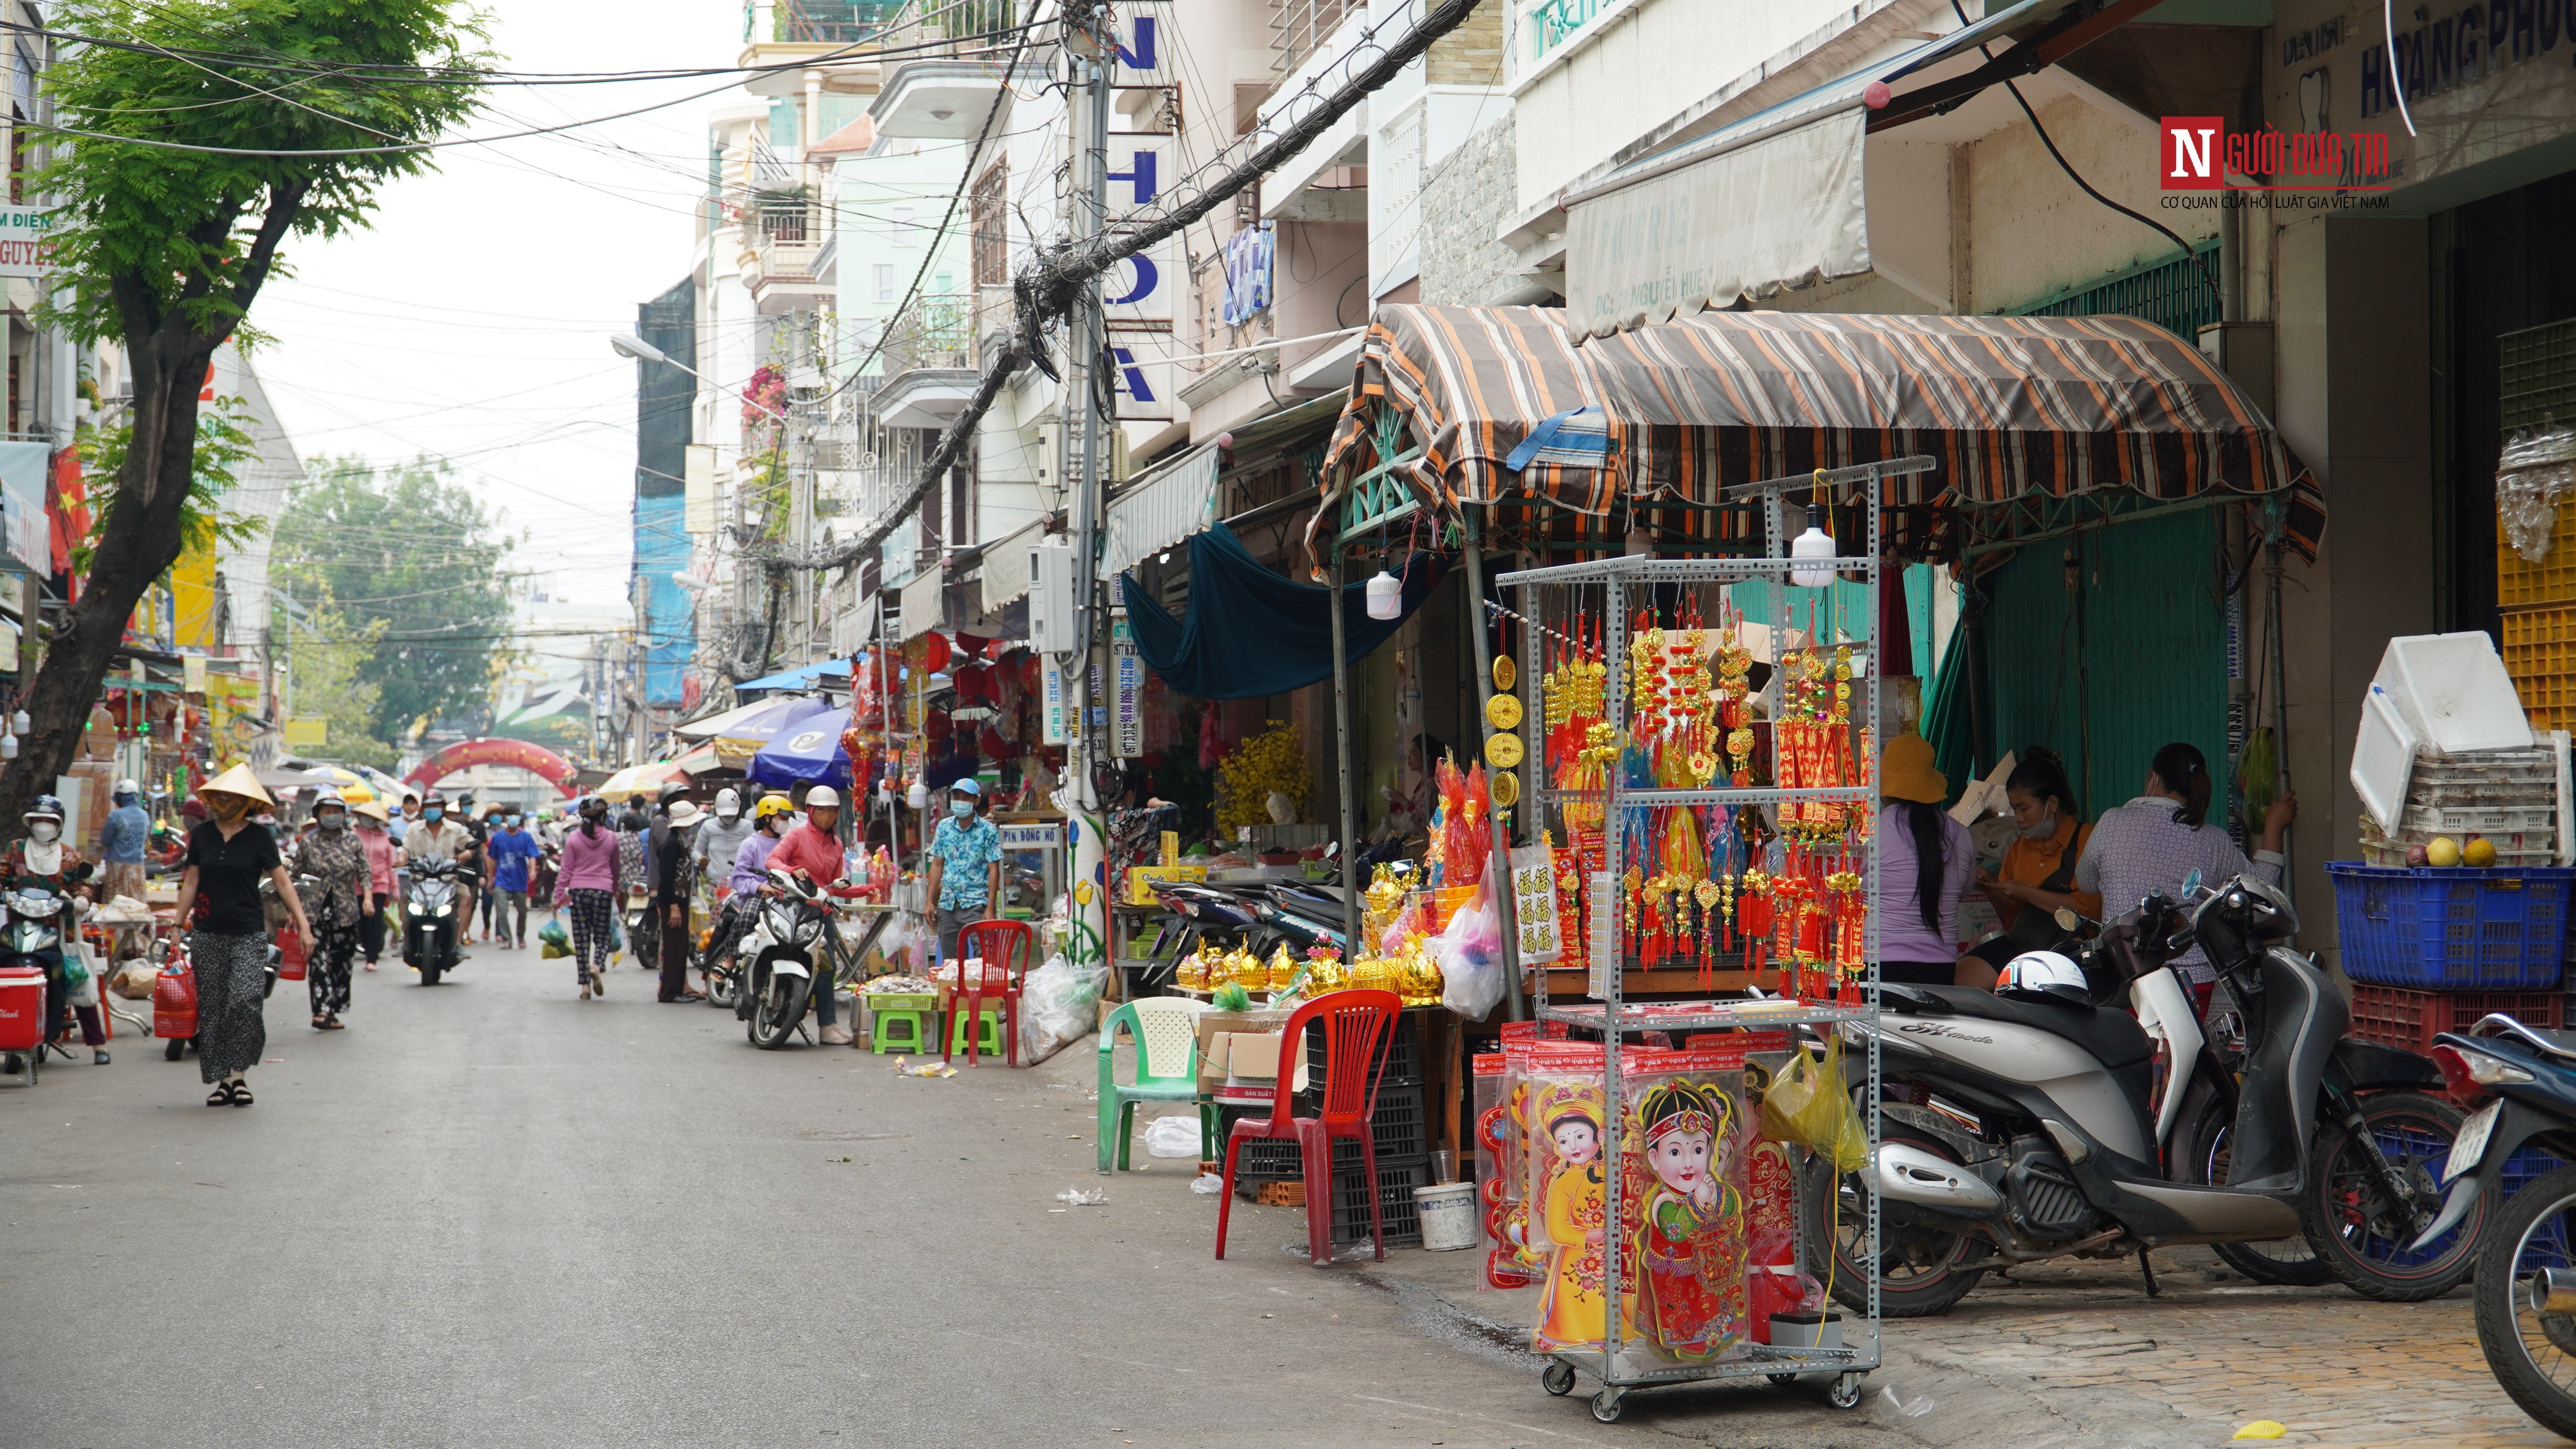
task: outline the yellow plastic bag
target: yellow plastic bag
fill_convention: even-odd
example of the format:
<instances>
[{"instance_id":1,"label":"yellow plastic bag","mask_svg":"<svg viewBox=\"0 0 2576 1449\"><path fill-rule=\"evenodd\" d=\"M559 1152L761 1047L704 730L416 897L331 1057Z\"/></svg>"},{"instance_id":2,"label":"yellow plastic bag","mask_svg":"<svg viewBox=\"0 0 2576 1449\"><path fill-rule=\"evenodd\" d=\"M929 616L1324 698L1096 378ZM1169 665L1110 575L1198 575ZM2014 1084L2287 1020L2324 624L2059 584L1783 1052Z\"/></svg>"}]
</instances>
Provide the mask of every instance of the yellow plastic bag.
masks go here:
<instances>
[{"instance_id":1,"label":"yellow plastic bag","mask_svg":"<svg viewBox=\"0 0 2576 1449\"><path fill-rule=\"evenodd\" d=\"M1867 1132L1854 1108L1840 1066L1840 1045L1830 1045L1822 1056L1802 1047L1777 1073L1763 1096L1762 1113L1765 1134L1773 1139L1800 1143L1831 1157L1838 1172L1857 1171L1867 1160Z\"/></svg>"}]
</instances>

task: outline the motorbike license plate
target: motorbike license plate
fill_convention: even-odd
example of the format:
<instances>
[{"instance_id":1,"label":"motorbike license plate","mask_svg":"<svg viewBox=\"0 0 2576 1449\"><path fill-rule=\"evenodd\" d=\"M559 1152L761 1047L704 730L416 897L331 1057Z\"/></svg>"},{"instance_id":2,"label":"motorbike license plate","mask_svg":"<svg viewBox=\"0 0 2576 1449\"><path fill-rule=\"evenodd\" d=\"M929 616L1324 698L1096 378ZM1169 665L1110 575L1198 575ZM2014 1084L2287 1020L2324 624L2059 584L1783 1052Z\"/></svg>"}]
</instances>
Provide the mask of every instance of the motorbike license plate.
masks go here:
<instances>
[{"instance_id":1,"label":"motorbike license plate","mask_svg":"<svg viewBox=\"0 0 2576 1449\"><path fill-rule=\"evenodd\" d=\"M2446 1184L2478 1166L2504 1103L2495 1101L2478 1110L2467 1119L2452 1146L2442 1174L2442 1181Z\"/></svg>"}]
</instances>

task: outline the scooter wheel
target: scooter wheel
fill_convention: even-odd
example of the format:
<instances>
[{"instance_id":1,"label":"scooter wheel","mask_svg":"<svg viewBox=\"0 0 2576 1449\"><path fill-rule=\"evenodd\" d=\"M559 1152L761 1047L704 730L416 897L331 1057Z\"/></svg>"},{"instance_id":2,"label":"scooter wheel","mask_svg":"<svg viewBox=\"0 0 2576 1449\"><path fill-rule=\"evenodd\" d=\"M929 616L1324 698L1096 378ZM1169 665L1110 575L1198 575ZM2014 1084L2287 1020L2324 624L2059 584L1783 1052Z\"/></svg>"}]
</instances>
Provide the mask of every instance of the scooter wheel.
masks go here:
<instances>
[{"instance_id":1,"label":"scooter wheel","mask_svg":"<svg viewBox=\"0 0 2576 1449\"><path fill-rule=\"evenodd\" d=\"M2534 1303L2536 1271L2561 1260L2556 1248L2576 1216L2576 1168L2562 1168L2530 1182L2504 1204L2481 1249L2473 1292L2473 1314L2483 1355L2498 1382L2526 1413L2560 1437L2576 1436L2576 1395L2567 1387L2570 1370L2576 1368L2576 1317L2546 1312Z\"/></svg>"},{"instance_id":2,"label":"scooter wheel","mask_svg":"<svg viewBox=\"0 0 2576 1449\"><path fill-rule=\"evenodd\" d=\"M2366 1143L2340 1121L2326 1120L2317 1127L2306 1183L2298 1202L2302 1231L2332 1274L2356 1294L2383 1302L2412 1302L2440 1296L2469 1277L2486 1224L2496 1216L2498 1194L2491 1187L2445 1237L2420 1253L2407 1246L2418 1230L2414 1212L2438 1213L2443 1197L2436 1176L2465 1117L2452 1105L2415 1091L2375 1093L2359 1102ZM2371 1146L2401 1178L2410 1201L2396 1202L2378 1177Z\"/></svg>"}]
</instances>

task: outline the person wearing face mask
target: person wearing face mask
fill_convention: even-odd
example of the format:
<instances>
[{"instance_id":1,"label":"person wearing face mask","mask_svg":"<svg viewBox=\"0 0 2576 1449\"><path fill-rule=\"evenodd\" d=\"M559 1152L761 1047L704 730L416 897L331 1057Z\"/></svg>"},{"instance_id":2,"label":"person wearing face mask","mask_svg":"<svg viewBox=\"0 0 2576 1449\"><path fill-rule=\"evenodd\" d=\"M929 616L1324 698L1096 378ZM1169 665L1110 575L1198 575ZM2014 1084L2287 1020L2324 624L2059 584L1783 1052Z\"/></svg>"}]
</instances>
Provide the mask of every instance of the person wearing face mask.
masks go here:
<instances>
[{"instance_id":1,"label":"person wearing face mask","mask_svg":"<svg viewBox=\"0 0 2576 1449\"><path fill-rule=\"evenodd\" d=\"M835 831L840 814L839 792L827 786L814 786L805 795L805 820L788 829L764 862L769 869L785 869L806 882L824 887L829 894L845 898L859 894L860 887L840 884L845 867L845 855ZM821 1029L816 1039L824 1045L847 1044L852 1040L846 1029L836 1025L835 992L818 988L812 995ZM764 893L774 893L777 887L764 885Z\"/></svg>"},{"instance_id":2,"label":"person wearing face mask","mask_svg":"<svg viewBox=\"0 0 2576 1449\"><path fill-rule=\"evenodd\" d=\"M294 845L295 872L316 879L316 897L306 903L320 937L306 974L315 1030L342 1030L339 1014L350 1007L351 963L359 945L359 927L372 891L366 845L352 828L347 803L336 791L323 790L313 803L312 822Z\"/></svg>"},{"instance_id":3,"label":"person wearing face mask","mask_svg":"<svg viewBox=\"0 0 2576 1449\"><path fill-rule=\"evenodd\" d=\"M2097 894L2109 909L2125 913L2155 889L2179 897L2191 871L2199 871L2204 885L2214 889L2248 872L2269 884L2279 885L2287 858L2282 847L2299 811L2295 795L2285 793L2266 808L2257 850L2251 862L2229 836L2222 821L2208 820L2215 785L2202 752L2188 742L2168 743L2153 756L2140 796L2104 812L2078 865L2075 880L2076 889ZM2198 1009L2205 1015L2218 978L2197 944L2170 963L2193 987Z\"/></svg>"},{"instance_id":4,"label":"person wearing face mask","mask_svg":"<svg viewBox=\"0 0 2576 1449\"><path fill-rule=\"evenodd\" d=\"M385 911L395 891L394 865L395 847L388 829L389 813L380 799L361 803L353 809L355 831L369 864L369 899L359 922L359 943L365 971L377 971L386 932Z\"/></svg>"},{"instance_id":5,"label":"person wearing face mask","mask_svg":"<svg viewBox=\"0 0 2576 1449\"><path fill-rule=\"evenodd\" d=\"M267 947L259 882L271 880L310 956L318 941L272 835L251 822L252 812L274 804L247 764L225 771L199 789L212 818L192 830L175 916L189 928L188 946L198 991L197 1036L201 1081L212 1087L206 1105L252 1105L245 1070L260 1062L266 1043L263 1010L267 988Z\"/></svg>"},{"instance_id":6,"label":"person wearing face mask","mask_svg":"<svg viewBox=\"0 0 2576 1449\"><path fill-rule=\"evenodd\" d=\"M104 823L100 844L103 867L102 891L106 900L121 896L142 900L145 895L145 862L152 820L139 803L139 783L132 778L118 780L113 795L113 806Z\"/></svg>"},{"instance_id":7,"label":"person wearing face mask","mask_svg":"<svg viewBox=\"0 0 2576 1449\"><path fill-rule=\"evenodd\" d=\"M63 836L64 806L56 796L39 795L23 817L29 834L11 843L0 857L0 886L10 891L33 890L68 899L76 896L96 871ZM47 979L45 1041L52 1045L64 1032L64 1016L73 988L64 969L64 951L59 947L36 956ZM93 1051L94 1064L107 1065L106 1035L97 1004L75 1008L84 1043ZM69 906L52 920L63 938L77 929ZM18 1071L13 1058L6 1068Z\"/></svg>"},{"instance_id":8,"label":"person wearing face mask","mask_svg":"<svg viewBox=\"0 0 2576 1449\"><path fill-rule=\"evenodd\" d=\"M1995 906L2006 930L1960 957L1955 984L1989 990L2005 964L2024 952L2058 949L2066 934L2055 925L2054 913L2062 907L2094 919L2100 916L2101 897L2074 889L2075 870L2093 829L2082 817L2058 755L2045 746L2033 745L2021 751L2005 785L2016 833L1994 875L1980 874L1979 883Z\"/></svg>"},{"instance_id":9,"label":"person wearing face mask","mask_svg":"<svg viewBox=\"0 0 2576 1449\"><path fill-rule=\"evenodd\" d=\"M449 805L442 793L432 790L422 802L420 819L403 835L401 859L406 867L431 862L455 862L465 857L473 844L460 824L449 818ZM461 875L456 878L458 911L456 916L459 945L463 941L471 907L471 878Z\"/></svg>"},{"instance_id":10,"label":"person wearing face mask","mask_svg":"<svg viewBox=\"0 0 2576 1449\"><path fill-rule=\"evenodd\" d=\"M939 821L929 847L926 897L935 903L937 932L942 960L955 960L960 927L990 916L1001 892L1002 856L998 826L979 813L982 792L978 781L972 776L955 781L948 793L948 817Z\"/></svg>"},{"instance_id":11,"label":"person wearing face mask","mask_svg":"<svg viewBox=\"0 0 2576 1449\"><path fill-rule=\"evenodd\" d=\"M535 837L523 827L521 815L505 812L498 817L498 827L489 834L484 847L489 864L492 895L497 902L494 919L501 949L518 949L525 945L531 871L541 852Z\"/></svg>"},{"instance_id":12,"label":"person wearing face mask","mask_svg":"<svg viewBox=\"0 0 2576 1449\"><path fill-rule=\"evenodd\" d=\"M712 897L711 904L729 895L735 855L756 829L756 821L743 811L740 794L730 787L719 791L710 817L699 823L692 849Z\"/></svg>"}]
</instances>

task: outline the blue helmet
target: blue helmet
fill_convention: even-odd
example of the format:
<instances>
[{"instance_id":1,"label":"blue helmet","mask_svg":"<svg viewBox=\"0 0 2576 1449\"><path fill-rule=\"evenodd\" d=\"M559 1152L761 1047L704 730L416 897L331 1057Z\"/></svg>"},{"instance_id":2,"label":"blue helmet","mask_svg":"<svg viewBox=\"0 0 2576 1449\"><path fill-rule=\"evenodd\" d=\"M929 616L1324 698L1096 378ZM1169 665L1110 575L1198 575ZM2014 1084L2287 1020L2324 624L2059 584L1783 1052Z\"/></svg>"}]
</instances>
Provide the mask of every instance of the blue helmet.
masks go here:
<instances>
[{"instance_id":1,"label":"blue helmet","mask_svg":"<svg viewBox=\"0 0 2576 1449\"><path fill-rule=\"evenodd\" d=\"M40 818L49 818L59 824L66 818L65 806L59 797L49 794L37 796L22 818L31 822Z\"/></svg>"}]
</instances>

